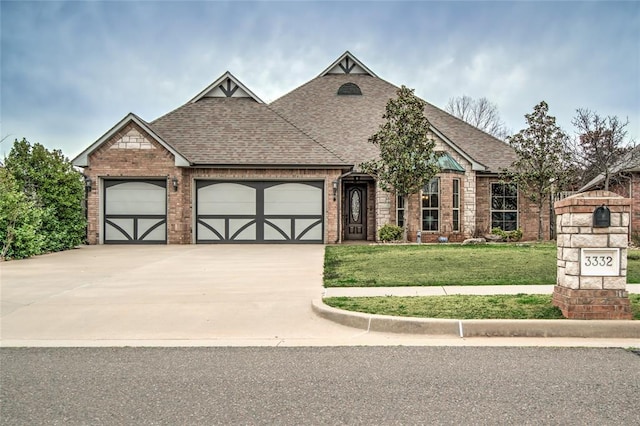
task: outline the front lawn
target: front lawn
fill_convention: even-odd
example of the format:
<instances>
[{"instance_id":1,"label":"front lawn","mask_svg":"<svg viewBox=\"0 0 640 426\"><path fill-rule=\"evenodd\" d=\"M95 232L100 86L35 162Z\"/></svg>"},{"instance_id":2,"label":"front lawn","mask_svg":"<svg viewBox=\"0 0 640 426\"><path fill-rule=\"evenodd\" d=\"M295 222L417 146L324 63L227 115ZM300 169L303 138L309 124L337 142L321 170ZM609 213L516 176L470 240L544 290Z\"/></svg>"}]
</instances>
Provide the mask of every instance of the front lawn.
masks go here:
<instances>
[{"instance_id":1,"label":"front lawn","mask_svg":"<svg viewBox=\"0 0 640 426\"><path fill-rule=\"evenodd\" d=\"M481 285L505 285L556 284L556 262L557 250L555 244L516 244L460 245L453 244L439 245L355 245L327 246L325 250L324 283L326 287L416 286ZM627 282L632 283L640 283L640 250L629 250Z\"/></svg>"},{"instance_id":2,"label":"front lawn","mask_svg":"<svg viewBox=\"0 0 640 426\"><path fill-rule=\"evenodd\" d=\"M410 317L460 319L560 319L564 318L558 308L552 305L552 295L500 295L484 296L455 295L451 296L397 297L392 296L382 297L336 297L323 299L324 303L335 308L366 313ZM634 320L640 320L640 294L629 295Z\"/></svg>"}]
</instances>

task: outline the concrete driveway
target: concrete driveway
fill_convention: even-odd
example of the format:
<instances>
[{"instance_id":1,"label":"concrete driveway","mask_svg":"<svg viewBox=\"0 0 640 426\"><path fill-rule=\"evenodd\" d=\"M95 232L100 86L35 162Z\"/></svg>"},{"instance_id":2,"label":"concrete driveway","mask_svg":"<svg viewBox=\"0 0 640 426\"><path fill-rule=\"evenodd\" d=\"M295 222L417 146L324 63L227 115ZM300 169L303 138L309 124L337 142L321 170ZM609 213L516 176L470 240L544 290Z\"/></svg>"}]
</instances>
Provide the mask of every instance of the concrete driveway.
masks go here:
<instances>
[{"instance_id":1,"label":"concrete driveway","mask_svg":"<svg viewBox=\"0 0 640 426\"><path fill-rule=\"evenodd\" d=\"M251 341L289 339L313 339L354 335L357 331L317 317L311 310L311 300L321 298L322 286L323 245L256 245L120 246L107 245L86 247L24 260L0 263L1 297L1 335L4 346L32 342L85 346L88 342L113 341L123 345L128 341L173 340L213 340Z\"/></svg>"}]
</instances>

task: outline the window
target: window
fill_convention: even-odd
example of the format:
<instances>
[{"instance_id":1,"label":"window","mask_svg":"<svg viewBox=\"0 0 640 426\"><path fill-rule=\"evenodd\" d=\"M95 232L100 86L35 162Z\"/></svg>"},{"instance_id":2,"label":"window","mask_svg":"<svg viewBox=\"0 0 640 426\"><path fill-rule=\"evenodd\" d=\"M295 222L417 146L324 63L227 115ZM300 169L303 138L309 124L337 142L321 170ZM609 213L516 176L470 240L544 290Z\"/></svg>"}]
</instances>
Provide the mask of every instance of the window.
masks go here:
<instances>
[{"instance_id":1,"label":"window","mask_svg":"<svg viewBox=\"0 0 640 426\"><path fill-rule=\"evenodd\" d=\"M453 179L453 186L452 188L453 200L452 207L453 205L452 214L452 231L460 231L460 179Z\"/></svg>"},{"instance_id":2,"label":"window","mask_svg":"<svg viewBox=\"0 0 640 426\"><path fill-rule=\"evenodd\" d=\"M346 83L342 85L338 88L337 94L340 95L362 95L361 89L354 83Z\"/></svg>"},{"instance_id":3,"label":"window","mask_svg":"<svg viewBox=\"0 0 640 426\"><path fill-rule=\"evenodd\" d=\"M396 222L397 226L404 227L404 208L405 210L404 201L404 197L400 196L397 196L396 209Z\"/></svg>"},{"instance_id":4,"label":"window","mask_svg":"<svg viewBox=\"0 0 640 426\"><path fill-rule=\"evenodd\" d=\"M518 212L517 197L518 199L517 186L514 184L506 183L491 183L491 228L499 228L505 231L517 230Z\"/></svg>"},{"instance_id":5,"label":"window","mask_svg":"<svg viewBox=\"0 0 640 426\"><path fill-rule=\"evenodd\" d=\"M428 184L423 187L422 196L422 231L439 231L439 179L436 178L431 180Z\"/></svg>"}]
</instances>

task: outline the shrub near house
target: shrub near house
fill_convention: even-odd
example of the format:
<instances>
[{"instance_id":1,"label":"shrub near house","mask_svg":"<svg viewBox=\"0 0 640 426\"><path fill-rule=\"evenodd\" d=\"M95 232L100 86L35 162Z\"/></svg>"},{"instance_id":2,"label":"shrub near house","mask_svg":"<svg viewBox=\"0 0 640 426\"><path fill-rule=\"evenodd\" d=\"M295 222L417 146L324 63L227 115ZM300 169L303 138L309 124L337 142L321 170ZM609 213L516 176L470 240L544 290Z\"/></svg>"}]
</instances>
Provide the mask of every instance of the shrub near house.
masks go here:
<instances>
[{"instance_id":1,"label":"shrub near house","mask_svg":"<svg viewBox=\"0 0 640 426\"><path fill-rule=\"evenodd\" d=\"M37 254L68 249L83 243L85 235L86 223L83 212L84 186L81 174L75 170L67 158L58 150L48 151L41 143L32 145L24 139L15 143L4 162L5 166L0 175L0 232L1 255L3 259L11 259L22 258Z\"/></svg>"}]
</instances>

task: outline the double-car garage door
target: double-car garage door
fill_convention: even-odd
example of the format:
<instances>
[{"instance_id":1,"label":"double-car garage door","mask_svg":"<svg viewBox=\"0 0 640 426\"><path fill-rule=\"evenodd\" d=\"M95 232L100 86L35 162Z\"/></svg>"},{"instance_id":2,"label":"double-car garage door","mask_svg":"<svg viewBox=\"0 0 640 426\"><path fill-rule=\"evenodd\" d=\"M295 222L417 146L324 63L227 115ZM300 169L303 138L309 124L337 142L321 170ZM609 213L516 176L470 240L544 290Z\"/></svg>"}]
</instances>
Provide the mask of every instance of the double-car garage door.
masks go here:
<instances>
[{"instance_id":1,"label":"double-car garage door","mask_svg":"<svg viewBox=\"0 0 640 426\"><path fill-rule=\"evenodd\" d=\"M196 242L201 243L250 243L255 242L278 243L323 243L323 182L279 182L247 181L233 182L196 180Z\"/></svg>"},{"instance_id":2,"label":"double-car garage door","mask_svg":"<svg viewBox=\"0 0 640 426\"><path fill-rule=\"evenodd\" d=\"M196 180L195 185L195 238L197 243L322 243L324 233L323 182L317 181L292 182L242 181L233 182L225 181ZM167 243L167 189L166 180L104 180L104 243Z\"/></svg>"}]
</instances>

